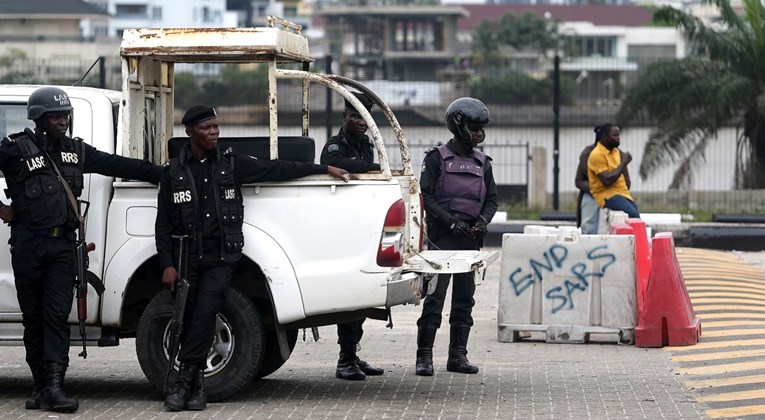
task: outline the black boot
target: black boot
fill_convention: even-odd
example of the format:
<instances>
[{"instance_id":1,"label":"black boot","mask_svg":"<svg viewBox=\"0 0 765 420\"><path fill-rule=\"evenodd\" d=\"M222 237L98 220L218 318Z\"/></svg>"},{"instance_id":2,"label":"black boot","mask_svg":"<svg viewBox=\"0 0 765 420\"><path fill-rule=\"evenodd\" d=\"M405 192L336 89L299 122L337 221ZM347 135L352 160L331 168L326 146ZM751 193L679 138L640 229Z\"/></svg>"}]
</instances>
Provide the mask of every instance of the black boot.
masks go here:
<instances>
[{"instance_id":1,"label":"black boot","mask_svg":"<svg viewBox=\"0 0 765 420\"><path fill-rule=\"evenodd\" d=\"M181 363L176 381L165 400L164 406L171 411L182 411L189 399L191 384L198 370L198 366L196 365Z\"/></svg>"},{"instance_id":2,"label":"black boot","mask_svg":"<svg viewBox=\"0 0 765 420\"><path fill-rule=\"evenodd\" d=\"M384 369L382 368L371 365L367 362L360 359L360 358L356 357L355 363L364 374L368 376L378 376L384 374Z\"/></svg>"},{"instance_id":3,"label":"black boot","mask_svg":"<svg viewBox=\"0 0 765 420\"><path fill-rule=\"evenodd\" d=\"M355 345L342 345L340 351L336 371L336 378L357 381L364 380L366 376L356 363L357 358L355 351Z\"/></svg>"},{"instance_id":4,"label":"black boot","mask_svg":"<svg viewBox=\"0 0 765 420\"><path fill-rule=\"evenodd\" d=\"M65 395L62 389L63 380L66 369L66 366L56 363L49 363L44 366L45 387L43 388L40 400L40 408L51 411L67 413L77 411L79 404L76 399L70 398Z\"/></svg>"},{"instance_id":5,"label":"black boot","mask_svg":"<svg viewBox=\"0 0 765 420\"><path fill-rule=\"evenodd\" d=\"M433 376L433 371L432 350L437 328L430 326L420 326L418 329L417 339L416 368L416 375L423 376Z\"/></svg>"},{"instance_id":6,"label":"black boot","mask_svg":"<svg viewBox=\"0 0 765 420\"><path fill-rule=\"evenodd\" d=\"M185 410L197 411L201 411L205 409L207 400L206 392L204 386L204 367L198 367L197 371L193 378L193 381L191 385L190 395L185 405Z\"/></svg>"},{"instance_id":7,"label":"black boot","mask_svg":"<svg viewBox=\"0 0 765 420\"><path fill-rule=\"evenodd\" d=\"M475 365L471 364L466 357L467 353L467 344L471 326L451 326L450 331L450 338L449 353L447 363L447 371L461 373L474 374L478 372L479 368Z\"/></svg>"},{"instance_id":8,"label":"black boot","mask_svg":"<svg viewBox=\"0 0 765 420\"><path fill-rule=\"evenodd\" d=\"M40 409L40 407L43 389L45 388L45 379L44 370L41 365L29 366L34 380L34 386L32 399L25 401L25 409Z\"/></svg>"}]
</instances>

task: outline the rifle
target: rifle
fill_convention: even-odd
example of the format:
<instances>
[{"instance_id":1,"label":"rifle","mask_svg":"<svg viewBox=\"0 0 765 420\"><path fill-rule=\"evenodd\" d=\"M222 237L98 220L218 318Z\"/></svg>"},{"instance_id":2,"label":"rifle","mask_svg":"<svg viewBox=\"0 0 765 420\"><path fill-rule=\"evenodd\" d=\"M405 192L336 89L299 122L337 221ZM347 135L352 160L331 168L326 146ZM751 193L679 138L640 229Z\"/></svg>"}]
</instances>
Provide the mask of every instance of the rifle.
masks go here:
<instances>
[{"instance_id":1,"label":"rifle","mask_svg":"<svg viewBox=\"0 0 765 420\"><path fill-rule=\"evenodd\" d=\"M79 325L79 331L82 338L82 350L79 354L80 357L87 358L86 340L87 340L86 326L87 314L87 304L88 280L87 270L89 265L88 252L95 250L95 243L86 243L85 238L85 223L90 203L81 199L79 202L81 216L79 217L78 236L76 243L77 269L76 287L77 309ZM81 210L84 204L84 211Z\"/></svg>"},{"instance_id":2,"label":"rifle","mask_svg":"<svg viewBox=\"0 0 765 420\"><path fill-rule=\"evenodd\" d=\"M189 287L187 272L188 266L188 242L189 236L185 235L173 235L172 237L178 240L179 246L178 280L175 286L175 292L173 298L173 317L170 322L168 345L167 349L168 355L168 367L164 384L162 389L168 394L168 383L170 375L173 370L180 347L181 335L183 331L183 322L185 311L186 302L188 297Z\"/></svg>"}]
</instances>

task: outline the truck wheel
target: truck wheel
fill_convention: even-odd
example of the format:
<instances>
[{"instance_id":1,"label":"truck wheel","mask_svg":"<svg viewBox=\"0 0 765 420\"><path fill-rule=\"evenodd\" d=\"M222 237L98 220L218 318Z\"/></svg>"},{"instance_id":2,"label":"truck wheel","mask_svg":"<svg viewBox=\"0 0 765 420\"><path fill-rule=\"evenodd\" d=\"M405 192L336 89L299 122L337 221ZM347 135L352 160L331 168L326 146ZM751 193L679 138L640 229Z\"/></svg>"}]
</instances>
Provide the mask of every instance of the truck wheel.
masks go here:
<instances>
[{"instance_id":1,"label":"truck wheel","mask_svg":"<svg viewBox=\"0 0 765 420\"><path fill-rule=\"evenodd\" d=\"M265 342L265 335L261 317L254 303L238 289L232 288L228 291L224 309L216 315L215 339L207 356L207 367L205 371L205 385L209 401L219 401L233 396L250 383L258 373L264 358ZM169 325L173 312L172 297L169 291L164 290L153 298L144 311L139 323L136 339L136 350L139 363L147 379L159 390L163 389L168 366L167 344L169 340ZM168 380L169 387L174 383L178 368L177 363Z\"/></svg>"},{"instance_id":2,"label":"truck wheel","mask_svg":"<svg viewBox=\"0 0 765 420\"><path fill-rule=\"evenodd\" d=\"M264 357L262 366L256 378L259 379L269 375L273 373L283 366L286 360L282 360L281 353L278 343L278 339L275 332L267 333L265 357ZM299 330L285 330L286 333L290 355L295 347Z\"/></svg>"}]
</instances>

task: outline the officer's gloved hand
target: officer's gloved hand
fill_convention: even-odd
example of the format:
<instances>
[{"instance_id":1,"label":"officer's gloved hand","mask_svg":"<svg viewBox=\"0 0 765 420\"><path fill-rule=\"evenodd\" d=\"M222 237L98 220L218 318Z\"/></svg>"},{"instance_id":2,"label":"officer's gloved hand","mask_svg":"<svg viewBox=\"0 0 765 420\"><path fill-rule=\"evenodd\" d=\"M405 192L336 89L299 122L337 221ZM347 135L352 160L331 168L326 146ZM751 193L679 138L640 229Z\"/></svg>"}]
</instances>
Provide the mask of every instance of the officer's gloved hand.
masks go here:
<instances>
[{"instance_id":1,"label":"officer's gloved hand","mask_svg":"<svg viewBox=\"0 0 765 420\"><path fill-rule=\"evenodd\" d=\"M484 238L487 233L487 225L483 218L479 218L474 225L471 230L473 237L477 240Z\"/></svg>"},{"instance_id":2,"label":"officer's gloved hand","mask_svg":"<svg viewBox=\"0 0 765 420\"><path fill-rule=\"evenodd\" d=\"M469 236L471 233L471 228L465 221L459 221L452 224L451 227L452 234L456 236Z\"/></svg>"}]
</instances>

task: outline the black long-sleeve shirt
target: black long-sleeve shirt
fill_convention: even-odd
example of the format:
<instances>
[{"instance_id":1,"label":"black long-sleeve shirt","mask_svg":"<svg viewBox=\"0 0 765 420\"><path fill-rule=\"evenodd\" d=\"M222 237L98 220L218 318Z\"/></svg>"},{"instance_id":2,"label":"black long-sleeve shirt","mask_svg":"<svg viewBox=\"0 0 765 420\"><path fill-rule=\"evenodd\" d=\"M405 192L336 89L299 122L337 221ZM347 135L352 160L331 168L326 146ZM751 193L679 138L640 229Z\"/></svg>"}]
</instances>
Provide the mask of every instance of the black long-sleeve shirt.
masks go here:
<instances>
[{"instance_id":1,"label":"black long-sleeve shirt","mask_svg":"<svg viewBox=\"0 0 765 420\"><path fill-rule=\"evenodd\" d=\"M270 181L284 181L315 174L328 174L328 166L294 161L264 160L234 153L229 158L234 160L234 172L238 182L242 184ZM199 211L202 224L201 239L205 254L209 252L219 252L220 230L216 205L212 196L208 197L212 192L212 172L217 166L217 161L213 154L202 162L188 152L188 160L184 163L189 165L197 190L197 196L200 200ZM173 212L171 181L169 166L166 166L161 178L158 200L158 210L155 228L156 244L162 269L174 265L173 254L174 249L173 234L183 234L182 228L174 226L172 222Z\"/></svg>"},{"instance_id":2,"label":"black long-sleeve shirt","mask_svg":"<svg viewBox=\"0 0 765 420\"><path fill-rule=\"evenodd\" d=\"M371 141L367 135L363 135L358 139L355 140L345 135L344 130L341 128L338 134L329 138L322 150L320 161L321 163L341 168L346 170L351 173L363 173L371 171L380 171L380 164L374 163L374 150Z\"/></svg>"},{"instance_id":3,"label":"black long-sleeve shirt","mask_svg":"<svg viewBox=\"0 0 765 420\"><path fill-rule=\"evenodd\" d=\"M139 180L158 184L163 167L154 165L147 161L125 157L100 151L87 143L82 142L83 173L95 173L108 176ZM0 144L0 169L4 174L8 188L9 196L13 197L19 194L23 194L24 186L17 181L25 163L22 159L22 153L17 144L8 138L4 138ZM50 150L44 139L35 138L40 150L48 150L48 155L60 169L61 165L60 143L52 144ZM63 188L60 193L65 194Z\"/></svg>"},{"instance_id":4,"label":"black long-sleeve shirt","mask_svg":"<svg viewBox=\"0 0 765 420\"><path fill-rule=\"evenodd\" d=\"M441 174L441 166L442 160L438 151L434 148L424 157L420 181L420 186L423 197L424 207L427 214L429 227L442 230L440 231L448 230L452 224L458 222L459 219L442 208L435 197L435 190L436 184ZM491 220L496 212L498 207L498 195L490 159L487 159L485 170L484 180L486 188L486 197L480 214L487 222ZM445 146L455 153L457 153L451 141Z\"/></svg>"}]
</instances>

